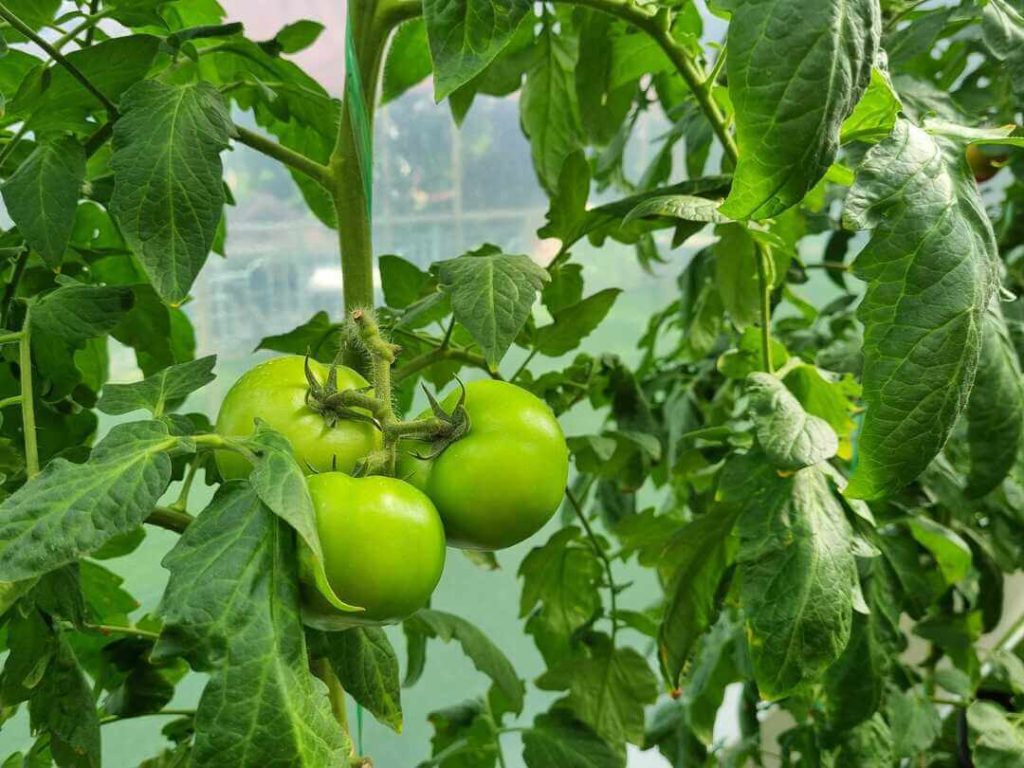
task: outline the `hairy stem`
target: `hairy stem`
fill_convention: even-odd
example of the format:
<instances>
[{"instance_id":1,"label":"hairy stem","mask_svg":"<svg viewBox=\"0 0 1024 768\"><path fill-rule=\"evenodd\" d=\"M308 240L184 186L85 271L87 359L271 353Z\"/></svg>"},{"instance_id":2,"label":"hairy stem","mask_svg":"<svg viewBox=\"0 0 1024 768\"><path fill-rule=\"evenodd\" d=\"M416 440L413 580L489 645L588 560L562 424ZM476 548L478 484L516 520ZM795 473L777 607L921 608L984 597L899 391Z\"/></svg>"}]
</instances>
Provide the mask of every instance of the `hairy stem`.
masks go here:
<instances>
[{"instance_id":1,"label":"hairy stem","mask_svg":"<svg viewBox=\"0 0 1024 768\"><path fill-rule=\"evenodd\" d=\"M345 692L332 667L327 659L316 659L311 664L312 672L325 683L328 689L328 694L331 707L336 720L348 737L350 732L348 722Z\"/></svg>"},{"instance_id":2,"label":"hairy stem","mask_svg":"<svg viewBox=\"0 0 1024 768\"><path fill-rule=\"evenodd\" d=\"M132 626L125 626L101 624L84 624L84 628L90 630L97 631L107 635L112 634L122 634L156 641L155 640L159 639L159 633Z\"/></svg>"},{"instance_id":3,"label":"hairy stem","mask_svg":"<svg viewBox=\"0 0 1024 768\"><path fill-rule=\"evenodd\" d=\"M117 118L118 112L116 105L91 82L75 65L70 62L52 45L40 36L4 5L0 2L0 17L8 22L15 29L38 46L60 65L100 102L112 120Z\"/></svg>"},{"instance_id":4,"label":"hairy stem","mask_svg":"<svg viewBox=\"0 0 1024 768\"><path fill-rule=\"evenodd\" d=\"M329 190L332 184L331 175L328 167L278 143L260 134L240 126L234 125L234 138L241 143L289 167L306 175Z\"/></svg>"}]
</instances>

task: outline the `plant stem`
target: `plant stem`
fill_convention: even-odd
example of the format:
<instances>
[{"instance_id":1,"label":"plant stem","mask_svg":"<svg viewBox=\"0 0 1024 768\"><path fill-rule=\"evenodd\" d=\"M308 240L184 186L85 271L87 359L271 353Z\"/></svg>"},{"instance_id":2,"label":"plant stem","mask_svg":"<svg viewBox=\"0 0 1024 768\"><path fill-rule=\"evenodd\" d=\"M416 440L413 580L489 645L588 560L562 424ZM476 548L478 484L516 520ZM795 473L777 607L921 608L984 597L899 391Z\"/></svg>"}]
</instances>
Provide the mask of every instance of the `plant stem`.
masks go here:
<instances>
[{"instance_id":1,"label":"plant stem","mask_svg":"<svg viewBox=\"0 0 1024 768\"><path fill-rule=\"evenodd\" d=\"M84 32L90 33L85 42L86 47L92 44L91 34L95 26L103 19L111 15L112 9L105 9L102 11L98 11L98 0L93 0L90 11L79 25L73 28L56 40L53 44L56 49L60 50L79 35Z\"/></svg>"},{"instance_id":2,"label":"plant stem","mask_svg":"<svg viewBox=\"0 0 1024 768\"><path fill-rule=\"evenodd\" d=\"M383 338L376 320L370 310L356 309L350 314L356 326L360 341L370 357L375 401L374 412L383 432L383 442L380 460L376 462L371 461L367 471L394 475L397 453L397 445L400 435L392 430L398 421L394 412L391 391L391 367L397 356L398 348Z\"/></svg>"},{"instance_id":3,"label":"plant stem","mask_svg":"<svg viewBox=\"0 0 1024 768\"><path fill-rule=\"evenodd\" d=\"M101 624L95 624L87 623L82 626L86 629L97 631L106 634L121 634L133 636L156 641L160 638L158 633L132 626L124 626Z\"/></svg>"},{"instance_id":4,"label":"plant stem","mask_svg":"<svg viewBox=\"0 0 1024 768\"><path fill-rule=\"evenodd\" d=\"M166 507L156 507L145 520L146 523L182 534L194 520L192 516L183 510Z\"/></svg>"},{"instance_id":5,"label":"plant stem","mask_svg":"<svg viewBox=\"0 0 1024 768\"><path fill-rule=\"evenodd\" d=\"M26 468L26 474L29 481L40 472L34 409L34 401L31 344L31 307L26 313L19 343L20 386L22 402L22 420L24 437Z\"/></svg>"},{"instance_id":6,"label":"plant stem","mask_svg":"<svg viewBox=\"0 0 1024 768\"><path fill-rule=\"evenodd\" d=\"M343 730L350 741L345 692L332 667L327 659L316 659L311 664L313 673L324 682L328 689L329 701L336 720Z\"/></svg>"},{"instance_id":7,"label":"plant stem","mask_svg":"<svg viewBox=\"0 0 1024 768\"><path fill-rule=\"evenodd\" d=\"M100 720L100 724L103 725L124 720L132 719L140 717L161 716L192 717L196 714L194 710L180 709L164 709L154 712L139 712L126 715L110 715L105 717Z\"/></svg>"},{"instance_id":8,"label":"plant stem","mask_svg":"<svg viewBox=\"0 0 1024 768\"><path fill-rule=\"evenodd\" d=\"M187 504L191 488L200 463L200 456L197 454L193 459L188 468L181 489L177 498L168 508L178 512L185 512L187 508Z\"/></svg>"},{"instance_id":9,"label":"plant stem","mask_svg":"<svg viewBox=\"0 0 1024 768\"><path fill-rule=\"evenodd\" d=\"M12 332L0 335L0 345L4 344L19 343L23 337L22 332Z\"/></svg>"},{"instance_id":10,"label":"plant stem","mask_svg":"<svg viewBox=\"0 0 1024 768\"><path fill-rule=\"evenodd\" d=\"M595 553L603 564L608 584L610 603L611 637L613 646L618 629L616 586L613 577L611 562L598 541L593 529L585 515L579 502L570 488L566 487L565 494L571 505L587 536L590 541Z\"/></svg>"},{"instance_id":11,"label":"plant stem","mask_svg":"<svg viewBox=\"0 0 1024 768\"><path fill-rule=\"evenodd\" d=\"M283 164L308 176L329 190L332 184L331 174L328 167L278 143L260 134L240 126L234 125L234 138L241 143Z\"/></svg>"},{"instance_id":12,"label":"plant stem","mask_svg":"<svg viewBox=\"0 0 1024 768\"><path fill-rule=\"evenodd\" d=\"M10 156L14 152L21 140L27 132L29 127L28 121L24 122L10 139L2 151L0 151L0 169Z\"/></svg>"},{"instance_id":13,"label":"plant stem","mask_svg":"<svg viewBox=\"0 0 1024 768\"><path fill-rule=\"evenodd\" d=\"M771 352L771 286L768 277L768 261L770 257L766 248L755 242L755 259L759 286L762 359L763 366L765 371L771 374L774 370Z\"/></svg>"},{"instance_id":14,"label":"plant stem","mask_svg":"<svg viewBox=\"0 0 1024 768\"><path fill-rule=\"evenodd\" d=\"M13 405L19 404L23 401L20 395L16 395L2 399L0 399L0 409Z\"/></svg>"},{"instance_id":15,"label":"plant stem","mask_svg":"<svg viewBox=\"0 0 1024 768\"><path fill-rule=\"evenodd\" d=\"M0 3L0 17L10 23L12 27L34 43L49 55L54 61L60 65L100 102L112 120L117 119L118 113L116 105L91 82L75 65L70 62L52 45L34 31L2 3Z\"/></svg>"}]
</instances>

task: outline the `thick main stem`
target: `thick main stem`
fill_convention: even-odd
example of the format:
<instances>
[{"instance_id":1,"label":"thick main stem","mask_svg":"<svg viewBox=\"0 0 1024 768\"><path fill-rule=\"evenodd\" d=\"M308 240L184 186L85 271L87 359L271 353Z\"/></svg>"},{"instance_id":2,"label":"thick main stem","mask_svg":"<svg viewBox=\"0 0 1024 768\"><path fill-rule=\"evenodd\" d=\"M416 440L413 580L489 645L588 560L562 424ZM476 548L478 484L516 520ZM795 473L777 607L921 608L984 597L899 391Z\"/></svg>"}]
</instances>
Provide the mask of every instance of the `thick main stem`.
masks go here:
<instances>
[{"instance_id":1,"label":"thick main stem","mask_svg":"<svg viewBox=\"0 0 1024 768\"><path fill-rule=\"evenodd\" d=\"M364 154L360 144L358 115L363 115L366 123L364 127L372 136L375 98L384 46L394 23L384 17L387 3L355 0L348 5L348 32L354 45L356 71L346 72L346 79L357 78L358 87L346 87L336 145L329 162L332 184L330 190L338 228L342 271L344 307L347 312L372 307L374 303L373 271L374 265L371 222L371 202L367 193L372 180L372 157Z\"/></svg>"}]
</instances>

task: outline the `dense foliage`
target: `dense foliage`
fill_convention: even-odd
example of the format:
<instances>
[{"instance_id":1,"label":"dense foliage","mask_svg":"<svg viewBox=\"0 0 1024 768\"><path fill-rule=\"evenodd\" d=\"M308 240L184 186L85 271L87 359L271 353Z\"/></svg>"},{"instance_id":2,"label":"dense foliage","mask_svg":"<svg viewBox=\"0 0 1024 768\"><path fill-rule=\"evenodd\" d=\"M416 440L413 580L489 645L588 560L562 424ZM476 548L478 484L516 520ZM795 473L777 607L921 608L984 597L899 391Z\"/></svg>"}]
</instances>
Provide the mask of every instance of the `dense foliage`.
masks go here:
<instances>
[{"instance_id":1,"label":"dense foliage","mask_svg":"<svg viewBox=\"0 0 1024 768\"><path fill-rule=\"evenodd\" d=\"M559 528L522 561L520 614L548 669L531 684L562 695L532 722L523 717L525 684L495 641L458 615L426 608L405 619L405 685L416 684L431 640L456 641L491 686L430 716L436 731L425 765L472 768L506 765L500 735L519 731L528 768L611 768L624 765L627 745L660 750L671 765L979 766L1024 765L1022 622L1004 614L1004 585L1024 561L1024 396L1022 390L1024 251L1024 5L1018 0L723 0L706 5L677 0L349 0L345 98L336 100L288 58L317 40L321 25L298 20L268 40L252 40L210 0L3 0L0 7L0 177L10 228L0 233L4 286L0 302L0 473L0 606L4 649L0 718L27 706L36 744L4 766L100 766L102 724L163 710L188 669L210 675L197 709L166 726L167 749L145 766L361 766L344 719L346 694L391 728L402 727L398 657L380 626L335 627L304 614L299 559L316 585L326 578L313 501L292 445L266 420L244 441L220 436L205 416L176 409L214 376L215 358L198 358L184 303L210 252L225 252L231 193L223 181L222 152L240 144L284 163L314 214L338 230L347 317L320 314L261 343L264 349L361 367L375 390L354 395L383 433L370 473L395 474L400 440L422 428L401 420L420 384L455 392L460 370L508 380L544 399L558 416L587 403L605 419L600 433L569 437L573 468ZM561 241L556 258L544 267L490 244L421 269L397 255L375 256L370 239L374 108L430 77L460 122L479 96L517 96L539 183L551 198L541 236ZM599 355L572 353L606 318L621 290L588 291L575 252L612 240L633 245L642 267L677 278L677 299L653 311L645 335ZM130 624L131 589L101 563L138 547L146 523L183 534L163 562L171 577L158 613ZM640 176L623 159L637 127L656 113L669 120ZM134 350L143 381L107 383L109 338ZM435 417L441 451L476 451L448 403ZM715 741L713 727L728 686L739 683L738 739ZM663 597L646 605L620 576L626 561L656 573ZM220 485L206 510L188 510L194 478ZM821 269L835 299L811 303L801 287ZM230 481L219 476L225 450L246 460ZM99 441L97 411L122 418ZM692 255L683 246L700 231L713 242ZM538 357L565 362L558 370L534 373ZM376 269L384 300L372 313ZM501 364L513 346L528 363ZM617 356L640 345L637 366Z\"/></svg>"}]
</instances>

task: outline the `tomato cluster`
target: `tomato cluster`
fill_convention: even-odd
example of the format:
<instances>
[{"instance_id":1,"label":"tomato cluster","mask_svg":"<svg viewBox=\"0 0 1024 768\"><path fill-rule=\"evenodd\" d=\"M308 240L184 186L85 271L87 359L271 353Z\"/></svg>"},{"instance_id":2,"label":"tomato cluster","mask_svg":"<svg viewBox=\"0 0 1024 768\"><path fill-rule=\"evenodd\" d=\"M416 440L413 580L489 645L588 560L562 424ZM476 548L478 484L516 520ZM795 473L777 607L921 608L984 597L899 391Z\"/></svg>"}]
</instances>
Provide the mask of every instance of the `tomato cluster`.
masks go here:
<instances>
[{"instance_id":1,"label":"tomato cluster","mask_svg":"<svg viewBox=\"0 0 1024 768\"><path fill-rule=\"evenodd\" d=\"M344 617L351 622L387 623L399 620L425 605L441 577L446 545L477 550L499 550L525 540L545 525L560 504L568 473L568 450L559 423L548 406L526 390L502 381L475 381L444 399L440 406L450 414L462 403L469 430L453 443L440 445L410 440L401 443L396 476L351 476L381 443L381 433L371 421L358 418L325 418L309 401L304 358L289 355L268 360L242 375L226 396L216 423L219 434L240 439L250 435L258 418L288 439L300 464L307 470L328 583L340 599L365 610ZM308 609L326 615L334 611L304 568L303 577ZM243 477L250 469L239 454L224 452L216 458L224 477ZM370 384L353 369L335 366L337 390L366 390ZM328 367L310 362L311 373L323 382L329 373Z\"/></svg>"}]
</instances>

